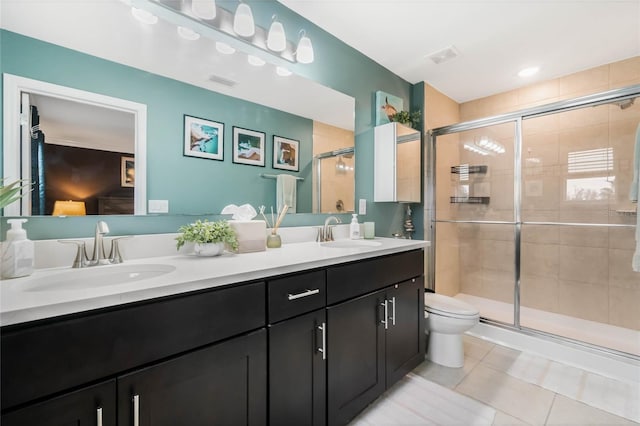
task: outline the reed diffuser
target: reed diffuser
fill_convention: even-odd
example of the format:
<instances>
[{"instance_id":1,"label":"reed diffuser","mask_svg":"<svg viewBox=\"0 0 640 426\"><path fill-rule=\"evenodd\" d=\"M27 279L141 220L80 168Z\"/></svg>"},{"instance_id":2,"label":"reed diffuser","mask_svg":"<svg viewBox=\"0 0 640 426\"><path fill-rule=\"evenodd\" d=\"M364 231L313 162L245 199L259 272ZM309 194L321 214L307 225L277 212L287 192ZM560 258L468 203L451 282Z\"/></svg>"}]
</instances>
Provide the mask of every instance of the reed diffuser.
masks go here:
<instances>
[{"instance_id":1,"label":"reed diffuser","mask_svg":"<svg viewBox=\"0 0 640 426\"><path fill-rule=\"evenodd\" d=\"M260 213L269 227L271 228L271 233L267 236L267 240L266 244L268 248L278 248L282 245L280 236L277 231L288 210L289 206L285 204L283 208L277 215L277 219L275 218L272 210L271 214L272 218L272 226L269 226L269 221L264 213L264 206L260 206Z\"/></svg>"}]
</instances>

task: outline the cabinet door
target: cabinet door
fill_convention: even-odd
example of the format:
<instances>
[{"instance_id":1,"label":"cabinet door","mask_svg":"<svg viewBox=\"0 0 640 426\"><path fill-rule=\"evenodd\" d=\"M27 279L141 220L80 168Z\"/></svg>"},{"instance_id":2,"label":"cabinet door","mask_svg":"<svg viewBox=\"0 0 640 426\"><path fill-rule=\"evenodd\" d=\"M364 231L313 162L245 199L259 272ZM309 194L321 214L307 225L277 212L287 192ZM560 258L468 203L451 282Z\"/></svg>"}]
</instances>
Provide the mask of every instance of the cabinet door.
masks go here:
<instances>
[{"instance_id":1,"label":"cabinet door","mask_svg":"<svg viewBox=\"0 0 640 426\"><path fill-rule=\"evenodd\" d=\"M387 387L391 386L424 360L425 350L424 317L424 299L423 276L400 283L388 289L386 294L388 306L389 320L386 338L386 379Z\"/></svg>"},{"instance_id":2,"label":"cabinet door","mask_svg":"<svg viewBox=\"0 0 640 426\"><path fill-rule=\"evenodd\" d=\"M93 426L97 425L116 426L116 383L114 379L106 382L86 388L37 404L3 415L0 423L4 426Z\"/></svg>"},{"instance_id":3,"label":"cabinet door","mask_svg":"<svg viewBox=\"0 0 640 426\"><path fill-rule=\"evenodd\" d=\"M323 354L326 345L322 335L326 332L326 316L324 308L311 313L270 326L269 331L269 410L270 426L307 425L326 425L326 360Z\"/></svg>"},{"instance_id":4,"label":"cabinet door","mask_svg":"<svg viewBox=\"0 0 640 426\"><path fill-rule=\"evenodd\" d=\"M118 378L118 425L161 426L192 425L266 425L266 385L266 330L260 331L195 351L171 360Z\"/></svg>"},{"instance_id":5,"label":"cabinet door","mask_svg":"<svg viewBox=\"0 0 640 426\"><path fill-rule=\"evenodd\" d=\"M344 425L385 390L385 329L381 321L384 317L380 306L385 300L384 291L379 291L327 308L328 410L328 425Z\"/></svg>"}]
</instances>

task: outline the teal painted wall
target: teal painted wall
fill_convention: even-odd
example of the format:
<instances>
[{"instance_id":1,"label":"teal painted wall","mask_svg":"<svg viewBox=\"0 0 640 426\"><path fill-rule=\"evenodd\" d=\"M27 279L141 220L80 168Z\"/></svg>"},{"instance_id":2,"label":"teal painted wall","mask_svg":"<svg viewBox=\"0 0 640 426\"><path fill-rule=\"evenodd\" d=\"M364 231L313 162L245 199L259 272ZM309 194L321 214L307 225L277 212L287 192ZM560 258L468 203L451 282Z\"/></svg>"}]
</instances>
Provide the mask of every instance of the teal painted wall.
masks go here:
<instances>
[{"instance_id":1,"label":"teal painted wall","mask_svg":"<svg viewBox=\"0 0 640 426\"><path fill-rule=\"evenodd\" d=\"M180 199L171 198L171 216L122 217L108 216L113 234L174 232L179 225L200 217L212 217L212 204L207 201L207 193L188 180L188 173L194 168L214 175L210 168L221 170L231 166L256 169L256 174L269 169L231 164L231 126L236 125L267 132L268 152L271 132L283 133L265 128L263 124L284 117L276 117L274 111L267 113L265 107L238 109L231 117L207 102L213 96L220 96L199 88L65 49L33 55L21 51L19 62L13 62L4 45L17 36L3 31L0 38L2 44L1 71L52 82L159 106L148 110L148 181L148 199L165 199L171 185L182 189L195 188L182 191L190 203L194 193L201 199L201 216L182 216L179 209ZM356 199L367 198L367 214L359 220L375 221L377 236L389 236L395 232L401 232L404 218L404 207L396 203L373 203L373 136L375 91L382 90L403 98L405 105L410 105L412 85L323 30L273 0L250 2L257 24L267 28L274 12L287 28L303 28L314 42L315 60L313 64L291 66L294 72L351 96L355 99ZM182 117L184 113L225 122L226 149L224 162L182 157L182 144L176 146L173 134L182 135ZM27 224L32 239L90 236L95 218L34 218ZM282 226L312 225L323 223L325 215L288 215ZM170 99L175 105L163 105L167 102L164 91L187 92ZM73 69L60 66L58 54L75 63ZM153 90L159 79L163 80L169 89ZM31 41L33 48L44 49L45 43ZM222 7L233 9L235 2L220 2ZM159 129L153 129L152 121L159 124ZM422 210L422 205L416 205L413 211ZM348 221L349 215L342 215L343 221ZM423 238L417 231L413 237ZM305 179L305 184L310 184L312 179ZM267 164L272 160L268 153ZM304 166L300 173L306 174ZM130 86L125 91L123 84Z\"/></svg>"}]
</instances>

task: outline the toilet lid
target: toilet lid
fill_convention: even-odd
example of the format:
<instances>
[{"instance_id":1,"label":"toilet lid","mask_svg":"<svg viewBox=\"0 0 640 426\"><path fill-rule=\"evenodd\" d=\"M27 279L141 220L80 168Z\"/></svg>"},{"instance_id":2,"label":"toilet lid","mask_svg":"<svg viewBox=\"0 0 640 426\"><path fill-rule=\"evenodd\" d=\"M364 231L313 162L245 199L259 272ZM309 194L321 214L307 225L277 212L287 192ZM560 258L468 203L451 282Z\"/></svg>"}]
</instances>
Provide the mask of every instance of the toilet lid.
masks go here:
<instances>
[{"instance_id":1,"label":"toilet lid","mask_svg":"<svg viewBox=\"0 0 640 426\"><path fill-rule=\"evenodd\" d=\"M425 301L425 309L429 312L440 312L444 314L452 314L464 316L475 316L479 314L479 311L471 305L463 301L450 297L433 293L425 293L424 299Z\"/></svg>"}]
</instances>

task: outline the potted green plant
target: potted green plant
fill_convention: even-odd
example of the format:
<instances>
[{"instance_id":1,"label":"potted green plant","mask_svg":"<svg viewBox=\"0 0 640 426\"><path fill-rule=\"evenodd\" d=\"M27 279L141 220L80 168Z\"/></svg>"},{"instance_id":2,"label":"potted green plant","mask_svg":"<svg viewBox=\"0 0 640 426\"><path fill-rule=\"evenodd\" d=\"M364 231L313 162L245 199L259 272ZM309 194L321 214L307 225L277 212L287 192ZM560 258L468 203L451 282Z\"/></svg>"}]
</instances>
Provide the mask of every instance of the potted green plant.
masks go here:
<instances>
[{"instance_id":1,"label":"potted green plant","mask_svg":"<svg viewBox=\"0 0 640 426\"><path fill-rule=\"evenodd\" d=\"M391 121L400 123L406 125L413 128L417 128L419 126L421 117L421 111L416 111L412 113L403 110L394 114L390 117Z\"/></svg>"},{"instance_id":2,"label":"potted green plant","mask_svg":"<svg viewBox=\"0 0 640 426\"><path fill-rule=\"evenodd\" d=\"M1 209L19 199L24 195L21 191L24 188L28 188L30 185L24 180L17 180L4 185L4 179L0 179L0 209Z\"/></svg>"},{"instance_id":3,"label":"potted green plant","mask_svg":"<svg viewBox=\"0 0 640 426\"><path fill-rule=\"evenodd\" d=\"M194 223L182 226L177 230L182 233L176 238L178 250L186 243L189 242L194 243L194 251L197 256L216 256L222 254L226 245L235 252L238 248L238 243L235 231L226 220L210 222L206 218L204 221L198 220Z\"/></svg>"}]
</instances>

